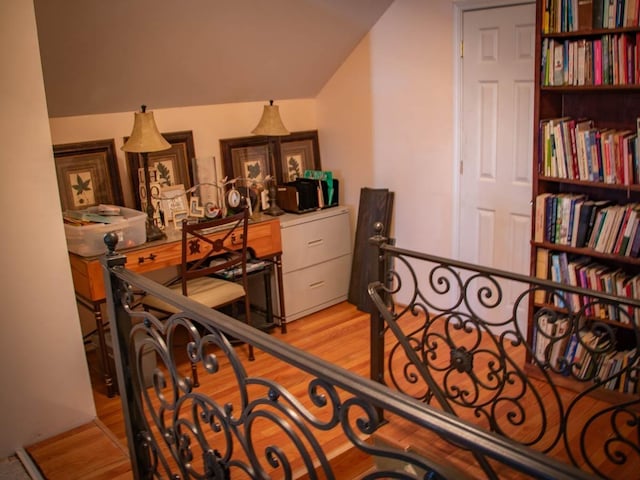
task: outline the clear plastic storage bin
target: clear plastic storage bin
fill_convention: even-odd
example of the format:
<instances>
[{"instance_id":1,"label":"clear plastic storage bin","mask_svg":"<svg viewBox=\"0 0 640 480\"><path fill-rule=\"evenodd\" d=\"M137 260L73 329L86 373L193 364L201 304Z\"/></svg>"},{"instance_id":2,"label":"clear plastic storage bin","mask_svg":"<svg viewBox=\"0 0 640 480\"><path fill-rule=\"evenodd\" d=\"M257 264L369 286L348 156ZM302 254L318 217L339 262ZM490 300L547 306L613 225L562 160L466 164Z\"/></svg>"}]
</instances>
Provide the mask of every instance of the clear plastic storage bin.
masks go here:
<instances>
[{"instance_id":1,"label":"clear plastic storage bin","mask_svg":"<svg viewBox=\"0 0 640 480\"><path fill-rule=\"evenodd\" d=\"M146 231L145 224L147 215L143 212L132 209L121 207L121 214L124 218L113 223L104 224L100 223L81 225L64 224L68 250L71 252L83 256L93 256L106 253L106 246L103 239L105 234L111 232L115 232L118 236L118 250L142 244L146 241Z\"/></svg>"}]
</instances>

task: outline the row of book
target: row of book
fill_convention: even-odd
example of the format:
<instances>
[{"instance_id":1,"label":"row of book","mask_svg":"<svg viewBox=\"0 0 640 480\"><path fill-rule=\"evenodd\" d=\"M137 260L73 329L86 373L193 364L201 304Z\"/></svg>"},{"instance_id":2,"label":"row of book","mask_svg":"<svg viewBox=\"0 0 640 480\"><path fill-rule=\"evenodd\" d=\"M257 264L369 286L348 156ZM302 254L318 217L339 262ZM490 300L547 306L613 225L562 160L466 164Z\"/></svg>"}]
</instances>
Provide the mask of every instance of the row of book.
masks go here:
<instances>
[{"instance_id":1,"label":"row of book","mask_svg":"<svg viewBox=\"0 0 640 480\"><path fill-rule=\"evenodd\" d=\"M543 38L541 53L541 86L624 85L631 85L640 83L640 33L607 34L597 38L567 39L561 39Z\"/></svg>"},{"instance_id":2,"label":"row of book","mask_svg":"<svg viewBox=\"0 0 640 480\"><path fill-rule=\"evenodd\" d=\"M569 116L542 120L540 124L540 147L538 171L545 176L575 180L598 182L623 185L640 184L640 119L636 119L636 128L629 129L596 128L592 119L577 120Z\"/></svg>"},{"instance_id":3,"label":"row of book","mask_svg":"<svg viewBox=\"0 0 640 480\"><path fill-rule=\"evenodd\" d=\"M619 268L614 268L594 261L588 256L572 256L564 252L551 251L545 248L539 248L536 252L536 277L543 279L549 279L555 282L629 299L640 299L640 274L633 275ZM621 303L615 305L584 295L559 290L552 293L545 290L536 290L534 300L536 304L554 305L559 308L575 312L583 308L586 315L594 318L627 324L640 324L640 309Z\"/></svg>"},{"instance_id":4,"label":"row of book","mask_svg":"<svg viewBox=\"0 0 640 480\"><path fill-rule=\"evenodd\" d=\"M540 243L544 242L580 248L588 248L601 253L637 258L640 253L640 203L631 203L623 205L614 204L608 200L591 200L584 194L564 194L542 193L537 196L535 202L534 241Z\"/></svg>"},{"instance_id":5,"label":"row of book","mask_svg":"<svg viewBox=\"0 0 640 480\"><path fill-rule=\"evenodd\" d=\"M601 336L590 330L582 330L577 333L567 334L571 324L569 318L563 318L553 322L545 315L540 316L534 337L534 350L536 359L544 364L548 361L549 365L556 371L560 371L565 375L572 375L580 379L597 379L604 382L603 387L607 389L624 393L638 393L638 379L634 373L640 361L636 348L621 350L614 349L609 337Z\"/></svg>"},{"instance_id":6,"label":"row of book","mask_svg":"<svg viewBox=\"0 0 640 480\"><path fill-rule=\"evenodd\" d=\"M640 25L640 0L543 0L541 4L542 12L542 33L566 32L595 29L608 28L632 27Z\"/></svg>"}]
</instances>

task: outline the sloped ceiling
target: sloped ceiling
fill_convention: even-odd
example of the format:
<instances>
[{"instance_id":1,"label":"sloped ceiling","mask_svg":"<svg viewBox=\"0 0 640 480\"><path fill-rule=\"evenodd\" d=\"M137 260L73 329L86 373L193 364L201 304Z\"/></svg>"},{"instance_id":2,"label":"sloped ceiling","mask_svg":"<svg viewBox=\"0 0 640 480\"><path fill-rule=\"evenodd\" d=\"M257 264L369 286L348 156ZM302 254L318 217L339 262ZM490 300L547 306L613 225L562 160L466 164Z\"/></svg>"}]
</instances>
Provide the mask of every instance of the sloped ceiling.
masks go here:
<instances>
[{"instance_id":1,"label":"sloped ceiling","mask_svg":"<svg viewBox=\"0 0 640 480\"><path fill-rule=\"evenodd\" d=\"M152 108L164 108L225 103L314 97L394 0L34 0L49 117L134 111L143 103Z\"/></svg>"}]
</instances>

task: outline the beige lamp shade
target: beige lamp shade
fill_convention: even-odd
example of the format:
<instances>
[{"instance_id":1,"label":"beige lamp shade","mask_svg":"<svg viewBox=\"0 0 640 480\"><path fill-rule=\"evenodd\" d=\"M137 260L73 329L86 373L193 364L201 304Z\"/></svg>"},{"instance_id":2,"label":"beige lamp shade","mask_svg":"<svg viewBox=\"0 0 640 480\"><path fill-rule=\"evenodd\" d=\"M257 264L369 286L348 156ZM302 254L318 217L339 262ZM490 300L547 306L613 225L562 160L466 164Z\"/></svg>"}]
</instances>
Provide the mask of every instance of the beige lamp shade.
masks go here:
<instances>
[{"instance_id":1,"label":"beige lamp shade","mask_svg":"<svg viewBox=\"0 0 640 480\"><path fill-rule=\"evenodd\" d=\"M283 124L279 112L279 108L277 105L273 105L273 100L270 100L270 104L264 106L263 113L258 125L250 132L257 135L274 136L284 136L290 133Z\"/></svg>"},{"instance_id":2,"label":"beige lamp shade","mask_svg":"<svg viewBox=\"0 0 640 480\"><path fill-rule=\"evenodd\" d=\"M146 112L144 105L141 112L135 112L133 130L129 138L121 149L126 152L136 152L140 153L161 151L171 148L171 144L166 141L159 132L154 119L153 112Z\"/></svg>"}]
</instances>

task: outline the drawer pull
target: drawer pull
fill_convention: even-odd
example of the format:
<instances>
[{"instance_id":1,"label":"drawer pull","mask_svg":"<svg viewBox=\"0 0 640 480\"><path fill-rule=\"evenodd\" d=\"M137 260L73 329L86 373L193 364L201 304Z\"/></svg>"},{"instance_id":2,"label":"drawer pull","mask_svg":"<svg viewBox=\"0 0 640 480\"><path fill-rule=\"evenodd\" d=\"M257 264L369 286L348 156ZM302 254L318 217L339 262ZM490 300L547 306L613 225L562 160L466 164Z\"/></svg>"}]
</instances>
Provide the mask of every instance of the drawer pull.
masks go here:
<instances>
[{"instance_id":1,"label":"drawer pull","mask_svg":"<svg viewBox=\"0 0 640 480\"><path fill-rule=\"evenodd\" d=\"M313 240L308 242L307 245L310 247L322 245L324 242L325 241L321 238L322 239Z\"/></svg>"},{"instance_id":2,"label":"drawer pull","mask_svg":"<svg viewBox=\"0 0 640 480\"><path fill-rule=\"evenodd\" d=\"M146 261L144 260L154 261L157 256L157 255L152 253L145 257L138 257L138 264L142 264Z\"/></svg>"},{"instance_id":3,"label":"drawer pull","mask_svg":"<svg viewBox=\"0 0 640 480\"><path fill-rule=\"evenodd\" d=\"M243 234L236 235L235 233L231 235L231 242L233 245L237 245L242 243L244 236L243 238Z\"/></svg>"},{"instance_id":4,"label":"drawer pull","mask_svg":"<svg viewBox=\"0 0 640 480\"><path fill-rule=\"evenodd\" d=\"M316 282L309 284L309 288L316 288L324 286L325 282L323 281L320 281Z\"/></svg>"}]
</instances>

